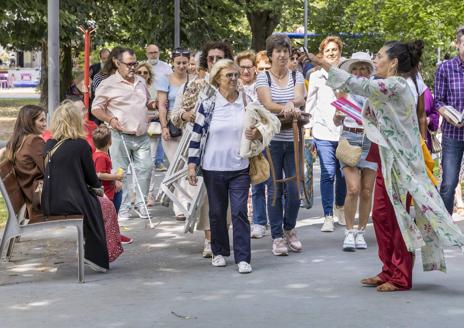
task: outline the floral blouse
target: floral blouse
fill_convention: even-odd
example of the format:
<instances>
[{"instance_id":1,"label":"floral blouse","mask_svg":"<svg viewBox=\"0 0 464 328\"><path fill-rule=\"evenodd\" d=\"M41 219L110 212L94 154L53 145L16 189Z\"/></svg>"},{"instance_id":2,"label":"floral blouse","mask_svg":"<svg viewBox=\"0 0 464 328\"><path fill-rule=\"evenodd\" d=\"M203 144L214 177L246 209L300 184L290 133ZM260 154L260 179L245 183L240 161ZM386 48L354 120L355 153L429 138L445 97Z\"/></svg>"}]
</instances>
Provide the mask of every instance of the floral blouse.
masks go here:
<instances>
[{"instance_id":1,"label":"floral blouse","mask_svg":"<svg viewBox=\"0 0 464 328\"><path fill-rule=\"evenodd\" d=\"M414 98L405 79L401 77L390 77L386 79L371 80L364 78L358 78L340 69L334 67L329 70L328 85L335 89L346 88L349 92L369 98L363 109L363 123L366 134L370 140L378 144L382 163L382 172L389 197L394 207L397 220L409 252L421 247L424 271L438 270L446 271L445 259L443 248L447 246L464 246L464 236L447 211L440 195L428 177L426 171L421 146L420 135ZM407 193L410 193L414 201L416 215L415 219L408 214L405 207Z\"/></svg>"}]
</instances>

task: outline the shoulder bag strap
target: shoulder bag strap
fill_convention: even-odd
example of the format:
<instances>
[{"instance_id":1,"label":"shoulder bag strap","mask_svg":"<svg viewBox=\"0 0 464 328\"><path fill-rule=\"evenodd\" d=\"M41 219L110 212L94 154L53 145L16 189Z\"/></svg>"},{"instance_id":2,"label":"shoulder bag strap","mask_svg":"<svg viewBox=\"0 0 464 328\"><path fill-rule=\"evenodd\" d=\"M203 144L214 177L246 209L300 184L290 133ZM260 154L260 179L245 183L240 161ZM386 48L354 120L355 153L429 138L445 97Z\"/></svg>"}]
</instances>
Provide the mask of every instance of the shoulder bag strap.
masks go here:
<instances>
[{"instance_id":1,"label":"shoulder bag strap","mask_svg":"<svg viewBox=\"0 0 464 328\"><path fill-rule=\"evenodd\" d=\"M67 139L63 139L59 141L58 141L47 153L45 157L44 168L46 167L49 161L53 155L58 149Z\"/></svg>"},{"instance_id":2,"label":"shoulder bag strap","mask_svg":"<svg viewBox=\"0 0 464 328\"><path fill-rule=\"evenodd\" d=\"M269 71L266 70L265 73L267 77L268 85L271 89L271 87L272 83Z\"/></svg>"}]
</instances>

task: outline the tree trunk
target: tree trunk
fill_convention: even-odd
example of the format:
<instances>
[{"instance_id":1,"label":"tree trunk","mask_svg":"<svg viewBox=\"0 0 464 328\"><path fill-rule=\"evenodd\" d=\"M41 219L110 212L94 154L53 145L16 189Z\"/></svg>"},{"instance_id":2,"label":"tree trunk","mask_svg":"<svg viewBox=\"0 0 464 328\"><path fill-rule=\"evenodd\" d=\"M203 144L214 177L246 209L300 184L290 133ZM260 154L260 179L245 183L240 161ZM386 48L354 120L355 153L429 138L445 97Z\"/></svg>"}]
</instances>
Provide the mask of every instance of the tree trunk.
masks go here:
<instances>
[{"instance_id":1,"label":"tree trunk","mask_svg":"<svg viewBox=\"0 0 464 328\"><path fill-rule=\"evenodd\" d=\"M73 81L72 66L73 68L72 57L72 50L71 46L62 46L61 56L60 75L60 101L64 100L66 95L67 90L70 88Z\"/></svg>"},{"instance_id":2,"label":"tree trunk","mask_svg":"<svg viewBox=\"0 0 464 328\"><path fill-rule=\"evenodd\" d=\"M39 89L41 93L40 98L40 102L42 106L46 109L48 109L48 47L47 40L43 40L41 46L41 76L39 85Z\"/></svg>"},{"instance_id":3,"label":"tree trunk","mask_svg":"<svg viewBox=\"0 0 464 328\"><path fill-rule=\"evenodd\" d=\"M266 45L265 44L267 37L271 35L276 27L280 21L280 15L274 10L263 10L261 11L247 12L247 18L251 28L252 34L252 39L251 48L257 52L265 49Z\"/></svg>"}]
</instances>

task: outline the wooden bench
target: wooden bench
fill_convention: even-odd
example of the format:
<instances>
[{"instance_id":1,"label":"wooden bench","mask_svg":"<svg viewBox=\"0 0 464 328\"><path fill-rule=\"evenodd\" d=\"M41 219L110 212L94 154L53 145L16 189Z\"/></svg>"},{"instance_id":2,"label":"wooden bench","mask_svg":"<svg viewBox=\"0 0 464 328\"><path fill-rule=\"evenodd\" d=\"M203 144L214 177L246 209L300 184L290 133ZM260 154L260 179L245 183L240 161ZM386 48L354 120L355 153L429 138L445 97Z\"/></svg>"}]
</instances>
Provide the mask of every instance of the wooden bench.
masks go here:
<instances>
[{"instance_id":1,"label":"wooden bench","mask_svg":"<svg viewBox=\"0 0 464 328\"><path fill-rule=\"evenodd\" d=\"M84 248L83 225L83 215L61 216L52 216L44 217L42 222L30 224L20 224L20 222L25 222L26 206L25 200L19 187L16 182L16 177L2 164L0 167L0 188L7 210L7 221L0 245L0 257L1 259L6 248L6 253L5 260L9 261L11 257L15 241L25 233L40 231L51 228L74 226L77 230L78 264L78 281L82 283L85 281L84 274ZM7 190L6 185L8 185L10 190Z\"/></svg>"}]
</instances>

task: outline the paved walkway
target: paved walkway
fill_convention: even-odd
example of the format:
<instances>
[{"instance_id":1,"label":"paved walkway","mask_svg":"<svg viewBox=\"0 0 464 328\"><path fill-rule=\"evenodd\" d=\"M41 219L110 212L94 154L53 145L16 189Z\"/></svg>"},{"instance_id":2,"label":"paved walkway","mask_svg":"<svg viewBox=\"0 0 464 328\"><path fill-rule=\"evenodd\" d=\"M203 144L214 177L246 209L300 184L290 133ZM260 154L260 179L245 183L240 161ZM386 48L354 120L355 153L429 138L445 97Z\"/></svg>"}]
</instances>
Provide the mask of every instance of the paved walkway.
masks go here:
<instances>
[{"instance_id":1,"label":"paved walkway","mask_svg":"<svg viewBox=\"0 0 464 328\"><path fill-rule=\"evenodd\" d=\"M146 221L135 219L122 223L122 231L136 239L135 244L125 247L125 253L113 264L110 272L106 274L95 273L86 268L86 284L77 284L77 268L72 230L54 230L25 237L15 250L12 262L0 265L0 327L198 327L363 327L406 327L462 327L464 320L464 257L458 249L447 250L448 273L423 273L418 254L412 291L383 294L359 284L361 278L377 273L380 269L372 226L367 229L368 250L349 253L341 251L343 228L338 226L334 233L320 233L320 198L316 198L316 205L313 209L299 211L298 232L305 249L301 254L292 253L287 257L276 257L271 254L271 236L252 241L252 263L254 272L248 275L239 275L231 257L228 261L229 265L224 268L213 268L208 259L201 258L202 238L201 233L183 234L182 225L174 220L169 209L157 206L151 211L162 223L154 230L145 227Z\"/></svg>"}]
</instances>

